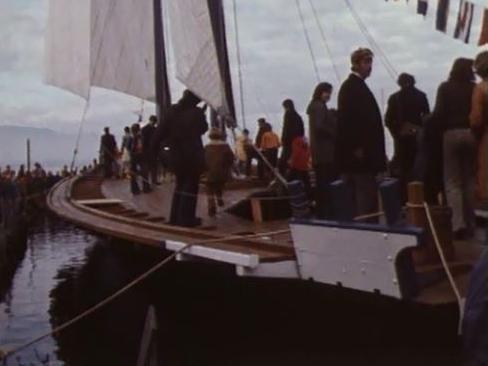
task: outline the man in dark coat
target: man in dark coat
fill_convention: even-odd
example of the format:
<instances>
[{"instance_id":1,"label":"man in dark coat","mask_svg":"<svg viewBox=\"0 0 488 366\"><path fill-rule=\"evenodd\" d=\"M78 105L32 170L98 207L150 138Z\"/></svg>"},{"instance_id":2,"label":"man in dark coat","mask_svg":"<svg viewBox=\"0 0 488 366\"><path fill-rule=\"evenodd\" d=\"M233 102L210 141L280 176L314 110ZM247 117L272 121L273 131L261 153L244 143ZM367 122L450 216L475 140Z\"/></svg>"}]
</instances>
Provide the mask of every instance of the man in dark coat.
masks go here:
<instances>
[{"instance_id":1,"label":"man in dark coat","mask_svg":"<svg viewBox=\"0 0 488 366\"><path fill-rule=\"evenodd\" d=\"M109 127L104 127L104 134L101 138L100 149L100 154L103 159L103 164L104 174L105 178L111 178L113 174L113 165L115 158L117 147L116 141L114 137L110 132Z\"/></svg>"},{"instance_id":2,"label":"man in dark coat","mask_svg":"<svg viewBox=\"0 0 488 366\"><path fill-rule=\"evenodd\" d=\"M401 89L389 97L387 110L385 116L385 125L389 130L394 140L395 151L391 166L392 174L400 180L402 199L405 203L407 199L407 183L414 178L414 174L413 170L418 150L417 147L418 136L423 123L423 120L430 112L428 101L426 95L415 87L415 80L413 76L406 73L401 73L398 78L398 83Z\"/></svg>"},{"instance_id":3,"label":"man in dark coat","mask_svg":"<svg viewBox=\"0 0 488 366\"><path fill-rule=\"evenodd\" d=\"M315 198L316 202L316 216L321 219L330 219L332 214L332 208L330 204L330 183L337 178L337 170L334 163L335 157L337 126L337 122L334 114L329 111L326 103L329 101L333 90L332 85L326 82L321 82L316 86L311 100L307 108L307 113L309 117L309 125L310 143L312 163L315 174L316 182Z\"/></svg>"},{"instance_id":4,"label":"man in dark coat","mask_svg":"<svg viewBox=\"0 0 488 366\"><path fill-rule=\"evenodd\" d=\"M157 154L153 154L151 150L151 145L154 134L156 130L157 121L157 117L153 115L149 117L149 122L142 128L141 132L143 147L143 169L146 177L151 179L151 183L155 185L159 185L158 178L157 170L158 166Z\"/></svg>"},{"instance_id":5,"label":"man in dark coat","mask_svg":"<svg viewBox=\"0 0 488 366\"><path fill-rule=\"evenodd\" d=\"M151 149L157 150L163 140L169 149L169 164L177 178L173 196L170 217L170 224L188 227L201 225L201 220L195 216L199 187L199 179L205 168L205 155L201 136L208 130L208 125L203 108L197 106L202 100L189 90L185 90L179 102L171 107L158 127L155 133Z\"/></svg>"},{"instance_id":6,"label":"man in dark coat","mask_svg":"<svg viewBox=\"0 0 488 366\"><path fill-rule=\"evenodd\" d=\"M378 204L376 176L386 170L385 140L381 114L380 110L373 94L368 87L364 80L371 75L373 60L373 54L369 49L361 48L352 53L351 58L352 72L346 81L341 86L338 97L338 136L336 161L340 171L352 185L355 194L356 212L359 215L375 213L378 211Z\"/></svg>"},{"instance_id":7,"label":"man in dark coat","mask_svg":"<svg viewBox=\"0 0 488 366\"><path fill-rule=\"evenodd\" d=\"M292 145L293 140L297 137L304 135L304 124L301 116L297 112L293 102L290 98L283 101L282 105L285 111L284 115L281 140L282 146L282 151L279 166L281 174L285 174L288 166L288 161L291 155Z\"/></svg>"}]
</instances>

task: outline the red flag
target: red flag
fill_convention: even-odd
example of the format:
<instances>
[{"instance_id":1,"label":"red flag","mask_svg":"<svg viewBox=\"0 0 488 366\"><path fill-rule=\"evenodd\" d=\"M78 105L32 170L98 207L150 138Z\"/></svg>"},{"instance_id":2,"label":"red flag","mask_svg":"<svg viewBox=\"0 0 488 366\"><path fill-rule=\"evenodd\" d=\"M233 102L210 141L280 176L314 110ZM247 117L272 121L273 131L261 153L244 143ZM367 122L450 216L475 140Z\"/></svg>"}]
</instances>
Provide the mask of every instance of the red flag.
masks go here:
<instances>
[{"instance_id":1,"label":"red flag","mask_svg":"<svg viewBox=\"0 0 488 366\"><path fill-rule=\"evenodd\" d=\"M488 43L488 9L485 8L483 15L481 29L480 37L479 38L478 45L481 46L487 43Z\"/></svg>"},{"instance_id":2,"label":"red flag","mask_svg":"<svg viewBox=\"0 0 488 366\"><path fill-rule=\"evenodd\" d=\"M454 34L454 38L460 39L464 41L465 43L469 43L470 34L473 17L474 5L468 1L461 0L459 6L459 10L455 29Z\"/></svg>"}]
</instances>

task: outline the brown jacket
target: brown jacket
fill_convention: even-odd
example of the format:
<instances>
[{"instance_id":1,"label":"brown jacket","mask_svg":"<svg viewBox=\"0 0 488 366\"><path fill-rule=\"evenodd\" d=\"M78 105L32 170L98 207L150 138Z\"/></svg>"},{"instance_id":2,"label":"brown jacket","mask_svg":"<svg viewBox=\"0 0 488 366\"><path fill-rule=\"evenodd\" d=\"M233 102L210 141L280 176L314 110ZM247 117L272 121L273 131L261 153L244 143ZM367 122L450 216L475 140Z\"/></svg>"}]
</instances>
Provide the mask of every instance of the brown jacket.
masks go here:
<instances>
[{"instance_id":1,"label":"brown jacket","mask_svg":"<svg viewBox=\"0 0 488 366\"><path fill-rule=\"evenodd\" d=\"M212 183L225 183L229 179L230 171L234 161L234 155L230 147L226 142L217 140L211 140L205 147L205 156L206 168L207 182Z\"/></svg>"}]
</instances>

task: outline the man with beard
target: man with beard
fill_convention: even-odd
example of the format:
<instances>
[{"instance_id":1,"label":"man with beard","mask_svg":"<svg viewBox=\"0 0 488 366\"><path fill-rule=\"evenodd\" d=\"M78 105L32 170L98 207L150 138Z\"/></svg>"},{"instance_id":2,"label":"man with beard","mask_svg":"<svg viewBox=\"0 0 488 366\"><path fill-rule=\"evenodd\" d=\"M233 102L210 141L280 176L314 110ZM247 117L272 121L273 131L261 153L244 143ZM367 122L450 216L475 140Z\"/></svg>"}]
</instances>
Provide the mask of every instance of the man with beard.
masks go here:
<instances>
[{"instance_id":1,"label":"man with beard","mask_svg":"<svg viewBox=\"0 0 488 366\"><path fill-rule=\"evenodd\" d=\"M386 159L384 134L381 113L374 96L365 82L372 72L373 58L373 52L366 48L360 48L351 54L351 73L347 80L341 86L338 97L338 120L337 163L340 173L344 174L345 178L352 186L355 194L356 210L357 215L376 213L378 209L377 185L376 176L386 170Z\"/></svg>"}]
</instances>

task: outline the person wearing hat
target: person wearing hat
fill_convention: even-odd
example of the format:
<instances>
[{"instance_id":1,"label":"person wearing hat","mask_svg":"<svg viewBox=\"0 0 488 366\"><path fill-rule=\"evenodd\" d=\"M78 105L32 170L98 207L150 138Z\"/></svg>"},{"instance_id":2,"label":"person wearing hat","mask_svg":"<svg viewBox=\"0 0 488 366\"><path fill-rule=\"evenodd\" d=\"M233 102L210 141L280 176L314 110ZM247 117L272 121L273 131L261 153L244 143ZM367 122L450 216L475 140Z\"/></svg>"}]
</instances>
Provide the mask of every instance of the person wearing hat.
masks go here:
<instances>
[{"instance_id":1,"label":"person wearing hat","mask_svg":"<svg viewBox=\"0 0 488 366\"><path fill-rule=\"evenodd\" d=\"M471 113L470 118L471 128L475 134L478 145L477 178L477 196L478 200L485 204L488 204L488 119L486 118L488 111L488 51L484 51L477 55L474 63L474 67L477 75L481 77L482 81L476 85L473 93Z\"/></svg>"},{"instance_id":2,"label":"person wearing hat","mask_svg":"<svg viewBox=\"0 0 488 366\"><path fill-rule=\"evenodd\" d=\"M417 153L417 137L422 126L423 120L430 112L429 104L425 93L419 90L415 86L415 79L412 75L405 73L401 73L398 78L399 91L391 95L388 100L387 110L385 116L385 125L389 130L394 140L394 155L391 164L392 175L400 179L402 201L405 203L407 199L407 183L413 179L413 171Z\"/></svg>"},{"instance_id":3,"label":"person wearing hat","mask_svg":"<svg viewBox=\"0 0 488 366\"><path fill-rule=\"evenodd\" d=\"M163 142L168 149L168 166L174 173L176 180L172 201L169 224L187 227L193 227L201 225L201 219L196 216L196 211L200 177L205 168L205 156L202 137L208 130L208 123L206 119L204 108L197 106L202 100L189 90L185 90L180 100L169 108L164 115L163 123L159 124L154 134L151 144L151 151L158 151Z\"/></svg>"},{"instance_id":4,"label":"person wearing hat","mask_svg":"<svg viewBox=\"0 0 488 366\"><path fill-rule=\"evenodd\" d=\"M380 109L373 94L368 87L365 81L370 75L372 71L373 59L373 52L366 48L360 48L351 54L351 73L341 86L338 96L338 115L337 148L336 161L338 170L352 186L355 193L356 211L357 215L376 213L378 209L377 188L376 176L386 171L385 137Z\"/></svg>"},{"instance_id":5,"label":"person wearing hat","mask_svg":"<svg viewBox=\"0 0 488 366\"><path fill-rule=\"evenodd\" d=\"M209 133L209 141L205 147L206 180L206 184L208 203L208 214L212 217L216 215L216 209L217 203L221 208L224 204L223 197L223 189L230 176L232 166L234 162L234 155L228 143L224 141L222 132L217 128L212 128Z\"/></svg>"}]
</instances>

